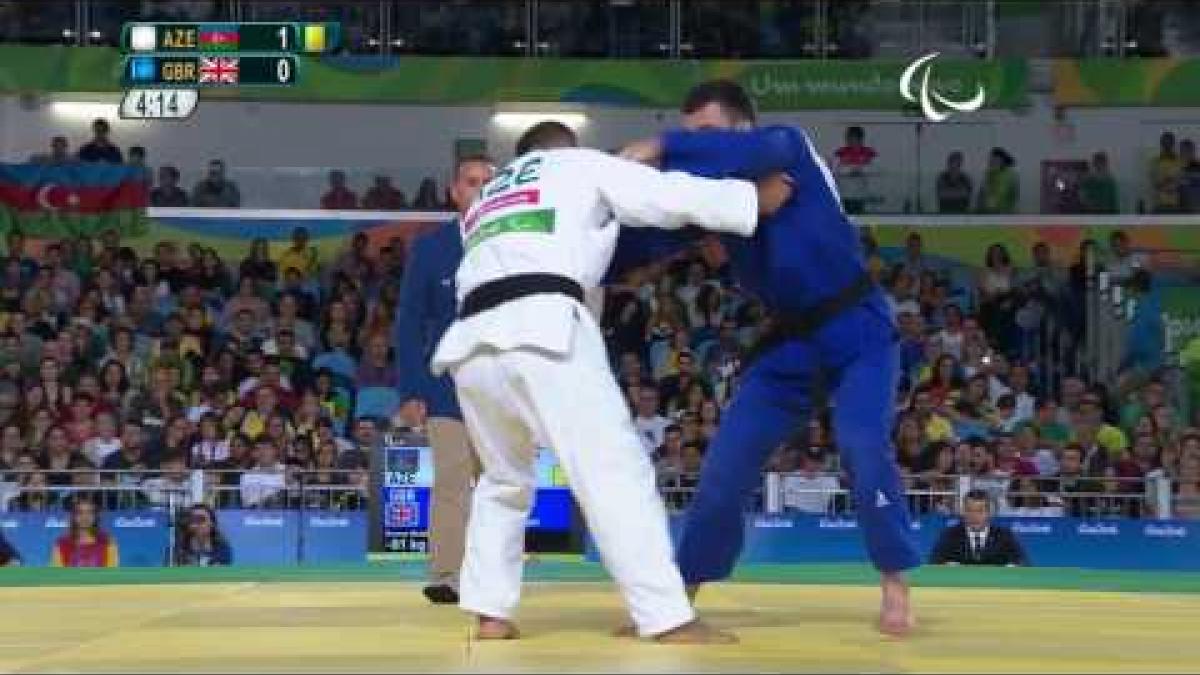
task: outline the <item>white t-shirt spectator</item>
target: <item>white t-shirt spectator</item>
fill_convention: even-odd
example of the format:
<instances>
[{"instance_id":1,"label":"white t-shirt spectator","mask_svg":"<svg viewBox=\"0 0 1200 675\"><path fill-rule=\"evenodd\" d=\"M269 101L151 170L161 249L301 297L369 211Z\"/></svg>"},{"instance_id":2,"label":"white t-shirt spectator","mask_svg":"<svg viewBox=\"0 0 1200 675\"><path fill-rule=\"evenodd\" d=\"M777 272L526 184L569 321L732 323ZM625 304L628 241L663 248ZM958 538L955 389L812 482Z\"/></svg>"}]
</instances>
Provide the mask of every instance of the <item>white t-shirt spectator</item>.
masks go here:
<instances>
[{"instance_id":1,"label":"white t-shirt spectator","mask_svg":"<svg viewBox=\"0 0 1200 675\"><path fill-rule=\"evenodd\" d=\"M218 440L214 441L199 441L192 445L191 452L191 456L193 465L198 467L211 465L215 463L223 461L229 458L229 450L228 443L223 440Z\"/></svg>"},{"instance_id":2,"label":"white t-shirt spectator","mask_svg":"<svg viewBox=\"0 0 1200 675\"><path fill-rule=\"evenodd\" d=\"M800 473L783 475L782 481L783 507L809 514L823 514L828 513L833 496L840 486L837 478L830 475L807 475Z\"/></svg>"},{"instance_id":3,"label":"white t-shirt spectator","mask_svg":"<svg viewBox=\"0 0 1200 675\"><path fill-rule=\"evenodd\" d=\"M83 450L85 457L96 467L102 466L107 458L120 450L122 446L120 438L115 437L110 439L92 438L84 443Z\"/></svg>"},{"instance_id":4,"label":"white t-shirt spectator","mask_svg":"<svg viewBox=\"0 0 1200 675\"><path fill-rule=\"evenodd\" d=\"M665 431L672 423L669 419L661 415L656 415L649 418L638 416L634 418L635 425L648 455L653 455L665 440Z\"/></svg>"},{"instance_id":5,"label":"white t-shirt spectator","mask_svg":"<svg viewBox=\"0 0 1200 675\"><path fill-rule=\"evenodd\" d=\"M949 332L944 328L935 335L936 340L940 343L942 353L953 356L957 360L961 360L963 351L963 346L965 337L963 331Z\"/></svg>"}]
</instances>

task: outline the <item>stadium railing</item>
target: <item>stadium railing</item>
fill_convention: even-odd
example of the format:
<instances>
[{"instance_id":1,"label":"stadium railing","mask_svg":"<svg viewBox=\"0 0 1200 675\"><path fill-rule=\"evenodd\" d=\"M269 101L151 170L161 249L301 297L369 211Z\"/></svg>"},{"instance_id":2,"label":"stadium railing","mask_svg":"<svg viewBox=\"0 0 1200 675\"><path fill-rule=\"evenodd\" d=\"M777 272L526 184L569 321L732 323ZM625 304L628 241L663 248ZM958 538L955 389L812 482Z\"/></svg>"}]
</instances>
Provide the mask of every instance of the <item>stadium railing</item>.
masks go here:
<instances>
[{"instance_id":1,"label":"stadium railing","mask_svg":"<svg viewBox=\"0 0 1200 675\"><path fill-rule=\"evenodd\" d=\"M1042 517L1169 519L1175 515L1174 483L1166 476L1139 478L1101 476L1072 479L1057 477L947 474L941 476L905 476L909 510L915 515L935 514L954 515L961 513L967 493L974 489L984 490L991 497L993 514L1001 516ZM764 474L756 508L766 514L799 513L832 516L853 515L854 499L842 477L835 473L768 472ZM673 474L659 477L659 488L669 509L675 512L685 510L695 495L699 474Z\"/></svg>"}]
</instances>

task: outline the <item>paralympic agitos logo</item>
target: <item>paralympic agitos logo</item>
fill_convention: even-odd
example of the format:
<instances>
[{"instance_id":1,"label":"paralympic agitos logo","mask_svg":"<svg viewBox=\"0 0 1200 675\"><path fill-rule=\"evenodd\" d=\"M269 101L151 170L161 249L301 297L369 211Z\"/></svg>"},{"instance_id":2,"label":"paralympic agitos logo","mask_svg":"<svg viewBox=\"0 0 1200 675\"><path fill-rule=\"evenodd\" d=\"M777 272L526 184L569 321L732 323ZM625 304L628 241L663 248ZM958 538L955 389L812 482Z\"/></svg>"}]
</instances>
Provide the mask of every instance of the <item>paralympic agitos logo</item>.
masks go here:
<instances>
[{"instance_id":1,"label":"paralympic agitos logo","mask_svg":"<svg viewBox=\"0 0 1200 675\"><path fill-rule=\"evenodd\" d=\"M920 104L924 116L931 121L938 122L948 119L953 112L971 112L981 108L986 98L986 93L982 85L976 84L976 93L974 97L965 101L957 101L946 98L933 87L932 79L933 61L941 53L933 52L920 57L906 67L901 77L899 87L901 95L909 102ZM914 80L917 80L917 91L913 92Z\"/></svg>"}]
</instances>

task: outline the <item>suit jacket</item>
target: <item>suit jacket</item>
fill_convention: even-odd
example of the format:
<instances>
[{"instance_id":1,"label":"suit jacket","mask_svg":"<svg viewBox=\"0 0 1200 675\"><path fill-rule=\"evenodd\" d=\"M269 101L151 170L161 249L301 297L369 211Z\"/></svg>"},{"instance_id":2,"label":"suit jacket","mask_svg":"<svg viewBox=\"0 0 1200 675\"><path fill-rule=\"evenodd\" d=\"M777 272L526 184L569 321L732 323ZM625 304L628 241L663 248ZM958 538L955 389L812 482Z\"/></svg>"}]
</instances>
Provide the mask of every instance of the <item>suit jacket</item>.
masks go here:
<instances>
[{"instance_id":1,"label":"suit jacket","mask_svg":"<svg viewBox=\"0 0 1200 675\"><path fill-rule=\"evenodd\" d=\"M417 397L426 401L429 417L449 417L461 419L461 413L450 376L434 376L430 368L430 361L438 343L456 316L456 303L454 278L463 254L459 223L455 220L417 238L411 248L401 286L393 326L393 344L397 378L396 386L401 402Z\"/></svg>"},{"instance_id":2,"label":"suit jacket","mask_svg":"<svg viewBox=\"0 0 1200 675\"><path fill-rule=\"evenodd\" d=\"M1027 565L1028 561L1024 549L1010 528L993 523L989 525L988 535L981 550L976 555L972 552L966 525L962 523L943 530L932 552L930 564L958 563L966 565Z\"/></svg>"}]
</instances>

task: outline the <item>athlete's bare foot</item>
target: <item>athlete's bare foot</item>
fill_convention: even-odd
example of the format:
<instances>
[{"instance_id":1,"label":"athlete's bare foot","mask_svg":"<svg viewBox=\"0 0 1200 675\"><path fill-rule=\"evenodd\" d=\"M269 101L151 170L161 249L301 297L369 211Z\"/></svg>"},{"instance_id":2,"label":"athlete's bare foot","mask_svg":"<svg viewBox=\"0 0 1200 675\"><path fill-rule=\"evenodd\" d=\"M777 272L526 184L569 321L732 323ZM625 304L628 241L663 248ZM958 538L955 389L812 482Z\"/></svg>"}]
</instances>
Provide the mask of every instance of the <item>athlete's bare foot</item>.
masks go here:
<instances>
[{"instance_id":1,"label":"athlete's bare foot","mask_svg":"<svg viewBox=\"0 0 1200 675\"><path fill-rule=\"evenodd\" d=\"M480 615L478 621L478 626L476 636L476 640L514 640L519 638L520 634L515 624L508 620L484 616Z\"/></svg>"},{"instance_id":2,"label":"athlete's bare foot","mask_svg":"<svg viewBox=\"0 0 1200 675\"><path fill-rule=\"evenodd\" d=\"M916 625L915 615L911 607L909 593L909 585L901 573L885 573L881 579L882 601L878 628L881 632L892 637L905 637L910 634Z\"/></svg>"},{"instance_id":3,"label":"athlete's bare foot","mask_svg":"<svg viewBox=\"0 0 1200 675\"><path fill-rule=\"evenodd\" d=\"M732 633L715 628L701 620L697 619L679 627L653 637L654 641L661 644L693 645L710 644L738 644L738 638Z\"/></svg>"}]
</instances>

